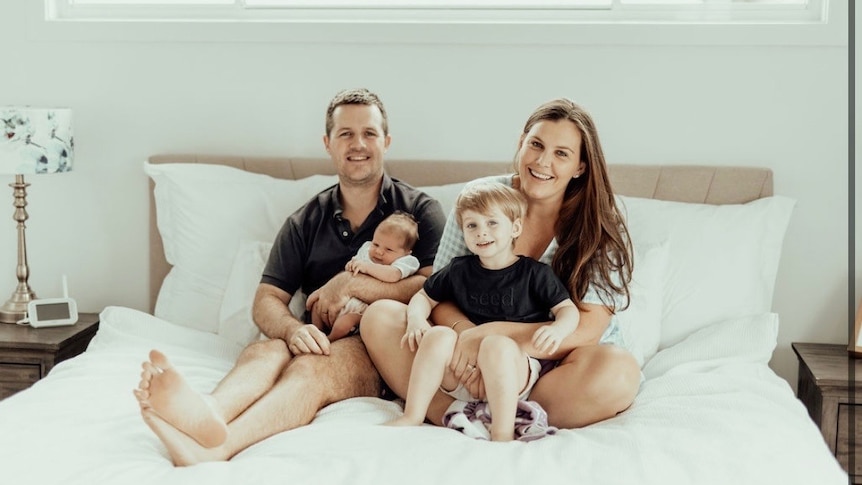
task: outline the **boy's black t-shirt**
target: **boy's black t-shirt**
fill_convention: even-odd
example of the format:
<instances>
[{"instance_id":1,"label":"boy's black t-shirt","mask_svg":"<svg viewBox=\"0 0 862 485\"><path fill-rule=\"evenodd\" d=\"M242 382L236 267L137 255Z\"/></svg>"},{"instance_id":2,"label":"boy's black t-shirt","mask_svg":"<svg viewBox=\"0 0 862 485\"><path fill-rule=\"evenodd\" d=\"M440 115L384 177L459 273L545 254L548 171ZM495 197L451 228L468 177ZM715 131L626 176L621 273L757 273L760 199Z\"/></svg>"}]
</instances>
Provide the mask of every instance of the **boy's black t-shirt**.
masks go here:
<instances>
[{"instance_id":1,"label":"boy's black t-shirt","mask_svg":"<svg viewBox=\"0 0 862 485\"><path fill-rule=\"evenodd\" d=\"M438 302L451 301L476 325L494 321L504 321L533 323L553 320L550 309L570 297L566 287L549 266L522 255L514 264L499 270L492 270L482 267L479 258L474 255L453 258L450 263L427 279L423 288L429 297Z\"/></svg>"}]
</instances>

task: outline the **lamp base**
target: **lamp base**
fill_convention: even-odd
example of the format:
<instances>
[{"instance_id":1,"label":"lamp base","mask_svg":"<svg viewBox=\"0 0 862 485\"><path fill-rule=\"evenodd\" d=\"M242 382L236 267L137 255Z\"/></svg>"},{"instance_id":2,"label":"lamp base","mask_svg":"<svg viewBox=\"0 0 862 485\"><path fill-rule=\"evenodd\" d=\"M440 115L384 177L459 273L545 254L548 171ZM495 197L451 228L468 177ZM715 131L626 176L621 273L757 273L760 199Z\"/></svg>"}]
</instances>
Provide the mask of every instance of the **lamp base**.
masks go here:
<instances>
[{"instance_id":1,"label":"lamp base","mask_svg":"<svg viewBox=\"0 0 862 485\"><path fill-rule=\"evenodd\" d=\"M13 194L15 211L13 217L17 224L18 244L18 263L16 267L16 274L18 282L15 290L9 299L0 308L0 323L16 323L26 317L29 302L36 299L36 295L28 285L29 271L26 254L25 227L25 221L29 218L26 209L26 188L30 185L25 183L23 174L16 174L14 183L8 185L13 188Z\"/></svg>"},{"instance_id":2,"label":"lamp base","mask_svg":"<svg viewBox=\"0 0 862 485\"><path fill-rule=\"evenodd\" d=\"M17 290L0 308L0 323L10 323L14 324L23 319L27 316L27 310L29 302L36 299L35 293L28 289L23 292Z\"/></svg>"}]
</instances>

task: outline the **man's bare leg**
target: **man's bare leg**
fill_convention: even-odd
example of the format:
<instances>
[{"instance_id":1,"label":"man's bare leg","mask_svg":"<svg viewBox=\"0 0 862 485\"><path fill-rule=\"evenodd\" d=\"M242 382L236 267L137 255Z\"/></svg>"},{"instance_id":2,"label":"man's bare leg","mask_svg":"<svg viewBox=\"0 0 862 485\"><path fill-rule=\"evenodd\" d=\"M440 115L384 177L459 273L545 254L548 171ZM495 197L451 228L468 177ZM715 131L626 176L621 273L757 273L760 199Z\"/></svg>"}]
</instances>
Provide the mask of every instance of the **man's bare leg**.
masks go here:
<instances>
[{"instance_id":1,"label":"man's bare leg","mask_svg":"<svg viewBox=\"0 0 862 485\"><path fill-rule=\"evenodd\" d=\"M241 451L275 434L310 423L318 411L328 404L352 397L380 395L381 381L358 335L338 340L332 344L330 356L305 355L293 357L272 388L227 425L227 440L222 445L207 449L158 417L153 418L148 410L143 410L142 415L144 419L166 446L175 464L183 466L208 461L219 461L228 460Z\"/></svg>"},{"instance_id":2,"label":"man's bare leg","mask_svg":"<svg viewBox=\"0 0 862 485\"><path fill-rule=\"evenodd\" d=\"M210 395L202 394L192 389L172 365L165 355L156 350L150 352L150 360L142 364L143 369L139 386L134 392L143 411L149 411L171 426L186 434L206 448L223 444L227 435L227 424L273 386L290 357L283 340L272 340L252 343L241 354L234 367Z\"/></svg>"},{"instance_id":3,"label":"man's bare leg","mask_svg":"<svg viewBox=\"0 0 862 485\"><path fill-rule=\"evenodd\" d=\"M154 412L150 409L142 409L142 417L145 422L167 448L172 461L175 466L188 466L203 461L202 456L219 456L224 445L210 448L204 448L189 436L171 425L162 419Z\"/></svg>"}]
</instances>

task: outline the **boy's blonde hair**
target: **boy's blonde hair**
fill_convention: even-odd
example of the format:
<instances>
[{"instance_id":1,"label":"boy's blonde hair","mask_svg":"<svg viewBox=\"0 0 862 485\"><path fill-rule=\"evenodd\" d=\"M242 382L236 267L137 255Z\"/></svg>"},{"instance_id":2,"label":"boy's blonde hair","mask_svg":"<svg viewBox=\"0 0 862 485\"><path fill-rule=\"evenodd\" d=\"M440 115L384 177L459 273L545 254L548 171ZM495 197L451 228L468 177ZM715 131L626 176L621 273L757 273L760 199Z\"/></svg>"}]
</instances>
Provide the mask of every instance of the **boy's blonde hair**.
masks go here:
<instances>
[{"instance_id":1,"label":"boy's blonde hair","mask_svg":"<svg viewBox=\"0 0 862 485\"><path fill-rule=\"evenodd\" d=\"M493 208L497 208L513 222L524 217L527 207L527 202L524 196L518 190L498 182L481 182L469 185L463 189L455 201L455 209L456 221L460 227L463 223L462 216L465 211L470 210L483 214L489 214Z\"/></svg>"},{"instance_id":2,"label":"boy's blonde hair","mask_svg":"<svg viewBox=\"0 0 862 485\"><path fill-rule=\"evenodd\" d=\"M402 235L404 242L404 249L411 250L419 238L418 231L418 224L412 215L406 212L400 211L396 211L378 224L377 229L386 233Z\"/></svg>"}]
</instances>

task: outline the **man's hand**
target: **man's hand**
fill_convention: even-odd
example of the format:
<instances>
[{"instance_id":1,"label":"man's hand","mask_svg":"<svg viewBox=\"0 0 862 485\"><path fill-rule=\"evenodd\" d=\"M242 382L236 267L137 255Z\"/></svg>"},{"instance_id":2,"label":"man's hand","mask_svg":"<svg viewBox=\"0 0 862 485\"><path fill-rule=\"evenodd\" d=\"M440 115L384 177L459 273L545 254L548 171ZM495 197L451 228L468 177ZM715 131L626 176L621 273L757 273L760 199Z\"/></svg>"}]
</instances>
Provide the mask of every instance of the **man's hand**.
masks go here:
<instances>
[{"instance_id":1,"label":"man's hand","mask_svg":"<svg viewBox=\"0 0 862 485\"><path fill-rule=\"evenodd\" d=\"M324 328L331 328L332 324L346 304L351 296L348 290L348 285L352 275L348 272L342 272L331 279L323 286L309 295L306 302L306 309L311 312L312 321L322 323Z\"/></svg>"},{"instance_id":2,"label":"man's hand","mask_svg":"<svg viewBox=\"0 0 862 485\"><path fill-rule=\"evenodd\" d=\"M312 324L306 324L296 330L289 338L287 342L290 352L295 355L308 354L329 355L330 347L330 343L328 337L318 328Z\"/></svg>"}]
</instances>

